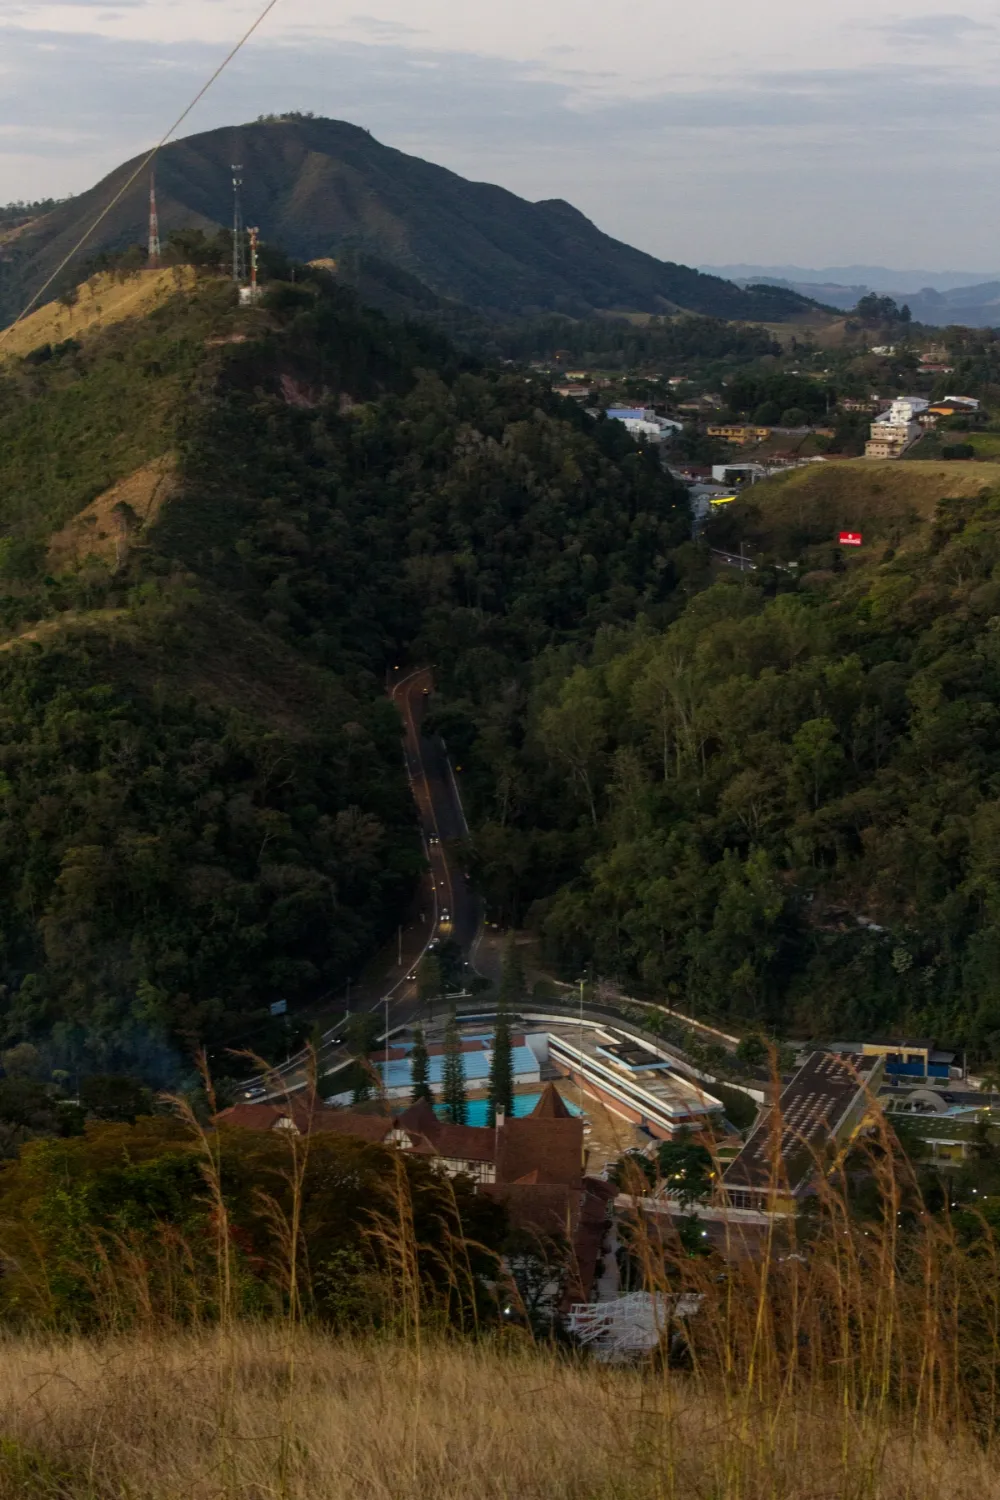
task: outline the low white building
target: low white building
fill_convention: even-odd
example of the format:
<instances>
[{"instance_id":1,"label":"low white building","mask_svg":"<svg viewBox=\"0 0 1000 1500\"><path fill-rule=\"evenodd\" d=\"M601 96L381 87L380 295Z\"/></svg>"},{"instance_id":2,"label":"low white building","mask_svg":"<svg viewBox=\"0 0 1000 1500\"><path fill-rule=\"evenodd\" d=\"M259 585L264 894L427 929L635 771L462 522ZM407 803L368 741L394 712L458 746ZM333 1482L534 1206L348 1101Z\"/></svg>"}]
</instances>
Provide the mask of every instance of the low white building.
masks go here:
<instances>
[{"instance_id":1,"label":"low white building","mask_svg":"<svg viewBox=\"0 0 1000 1500\"><path fill-rule=\"evenodd\" d=\"M609 420L621 421L631 435L656 442L669 441L677 433L683 431L683 424L660 416L649 408L608 408L606 415Z\"/></svg>"}]
</instances>

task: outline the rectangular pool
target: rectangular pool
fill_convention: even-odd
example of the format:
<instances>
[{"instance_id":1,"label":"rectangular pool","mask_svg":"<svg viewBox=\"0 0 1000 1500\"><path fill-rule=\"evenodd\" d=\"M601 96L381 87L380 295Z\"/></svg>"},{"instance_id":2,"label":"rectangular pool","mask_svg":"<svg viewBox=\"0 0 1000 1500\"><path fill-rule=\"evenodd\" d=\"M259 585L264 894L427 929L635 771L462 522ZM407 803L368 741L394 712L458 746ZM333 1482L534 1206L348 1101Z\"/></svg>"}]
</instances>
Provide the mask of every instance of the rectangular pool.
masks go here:
<instances>
[{"instance_id":1,"label":"rectangular pool","mask_svg":"<svg viewBox=\"0 0 1000 1500\"><path fill-rule=\"evenodd\" d=\"M483 1127L487 1126L488 1100L480 1098L471 1100L467 1102L466 1123L472 1126ZM514 1117L519 1118L530 1114L541 1098L541 1092L517 1095L514 1099ZM580 1108L569 1101L564 1101L571 1114L580 1115ZM439 1116L444 1116L445 1107L439 1103L435 1108Z\"/></svg>"}]
</instances>

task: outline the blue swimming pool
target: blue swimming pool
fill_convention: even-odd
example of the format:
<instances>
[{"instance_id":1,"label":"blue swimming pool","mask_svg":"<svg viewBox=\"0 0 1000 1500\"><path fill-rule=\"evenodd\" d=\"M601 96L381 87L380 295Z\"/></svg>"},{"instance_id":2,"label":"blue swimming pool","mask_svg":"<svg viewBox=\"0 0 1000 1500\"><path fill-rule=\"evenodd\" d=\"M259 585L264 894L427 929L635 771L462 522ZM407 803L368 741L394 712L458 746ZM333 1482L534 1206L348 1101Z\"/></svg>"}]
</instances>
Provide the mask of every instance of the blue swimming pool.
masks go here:
<instances>
[{"instance_id":1,"label":"blue swimming pool","mask_svg":"<svg viewBox=\"0 0 1000 1500\"><path fill-rule=\"evenodd\" d=\"M482 1099L474 1099L467 1102L466 1123L473 1126L484 1127L487 1123L488 1100ZM538 1092L514 1096L514 1117L518 1118L530 1114L537 1104L542 1095ZM578 1107L566 1099L566 1106L573 1115L581 1113ZM436 1105L438 1115L443 1115L445 1106Z\"/></svg>"}]
</instances>

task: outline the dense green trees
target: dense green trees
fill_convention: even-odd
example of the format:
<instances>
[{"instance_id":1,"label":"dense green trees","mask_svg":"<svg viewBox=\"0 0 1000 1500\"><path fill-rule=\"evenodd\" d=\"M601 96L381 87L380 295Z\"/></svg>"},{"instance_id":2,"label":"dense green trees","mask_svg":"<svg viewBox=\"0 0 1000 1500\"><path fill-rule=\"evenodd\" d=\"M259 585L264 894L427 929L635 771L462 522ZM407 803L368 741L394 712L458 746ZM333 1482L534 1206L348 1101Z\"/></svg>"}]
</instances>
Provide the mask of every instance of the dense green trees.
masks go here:
<instances>
[{"instance_id":1,"label":"dense green trees","mask_svg":"<svg viewBox=\"0 0 1000 1500\"><path fill-rule=\"evenodd\" d=\"M467 784L477 790L479 870L491 901L513 919L532 921L567 973L589 959L602 974L673 997L694 1012L810 1034L853 1036L903 1025L937 1034L983 1055L1000 1055L1000 1014L993 975L1000 948L1000 927L991 854L998 818L1000 659L996 648L1000 515L995 498L941 503L935 524L909 537L905 551L850 574L817 573L798 586L787 576L720 581L694 597L665 631L641 619L629 630L600 630L589 666L542 658L531 689L505 722L491 715L463 754Z\"/></svg>"},{"instance_id":2,"label":"dense green trees","mask_svg":"<svg viewBox=\"0 0 1000 1500\"><path fill-rule=\"evenodd\" d=\"M0 1174L0 1211L5 1270L0 1289L0 1318L43 1321L77 1329L120 1328L143 1318L152 1327L242 1313L258 1316L289 1311L290 1249L297 1255L298 1310L335 1325L370 1328L397 1316L401 1294L391 1234L402 1220L413 1226L406 1250L425 1297L456 1327L488 1310L487 1279L494 1275L506 1225L503 1207L473 1194L470 1183L446 1181L420 1160L323 1132L299 1144L277 1132L223 1131L212 1143L210 1158L192 1132L169 1116L123 1124L90 1125L78 1138L35 1141ZM298 1239L287 1236L294 1213Z\"/></svg>"},{"instance_id":3,"label":"dense green trees","mask_svg":"<svg viewBox=\"0 0 1000 1500\"><path fill-rule=\"evenodd\" d=\"M0 1047L31 1036L45 1041L47 1065L145 1073L154 1084L170 1080L197 1040L283 1051L285 1038L267 1016L275 997L298 1004L336 990L398 920L419 868L420 850L400 755L398 718L383 695L384 670L405 652L436 662L458 691L486 701L525 681L537 654L587 640L599 623L666 608L675 581L668 555L684 524L673 482L617 428L596 425L523 375L469 370L438 334L364 311L329 276L304 269L295 284L272 283L267 313L239 324L246 342L233 342L232 290L210 283L45 364L13 366L0 383L0 626L29 640L0 656ZM48 535L112 482L172 447L180 454L179 490L116 568L86 559L48 574Z\"/></svg>"}]
</instances>

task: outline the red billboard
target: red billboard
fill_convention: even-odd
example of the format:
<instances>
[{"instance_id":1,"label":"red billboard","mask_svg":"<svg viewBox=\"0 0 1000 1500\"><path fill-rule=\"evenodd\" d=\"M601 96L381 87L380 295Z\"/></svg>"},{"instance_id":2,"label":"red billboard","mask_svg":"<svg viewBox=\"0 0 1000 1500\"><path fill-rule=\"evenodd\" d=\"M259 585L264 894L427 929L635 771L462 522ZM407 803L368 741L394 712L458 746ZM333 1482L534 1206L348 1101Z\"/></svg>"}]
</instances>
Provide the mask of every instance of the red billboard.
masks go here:
<instances>
[{"instance_id":1,"label":"red billboard","mask_svg":"<svg viewBox=\"0 0 1000 1500\"><path fill-rule=\"evenodd\" d=\"M839 534L839 542L842 545L857 546L862 546L862 533L847 531L841 531Z\"/></svg>"}]
</instances>

